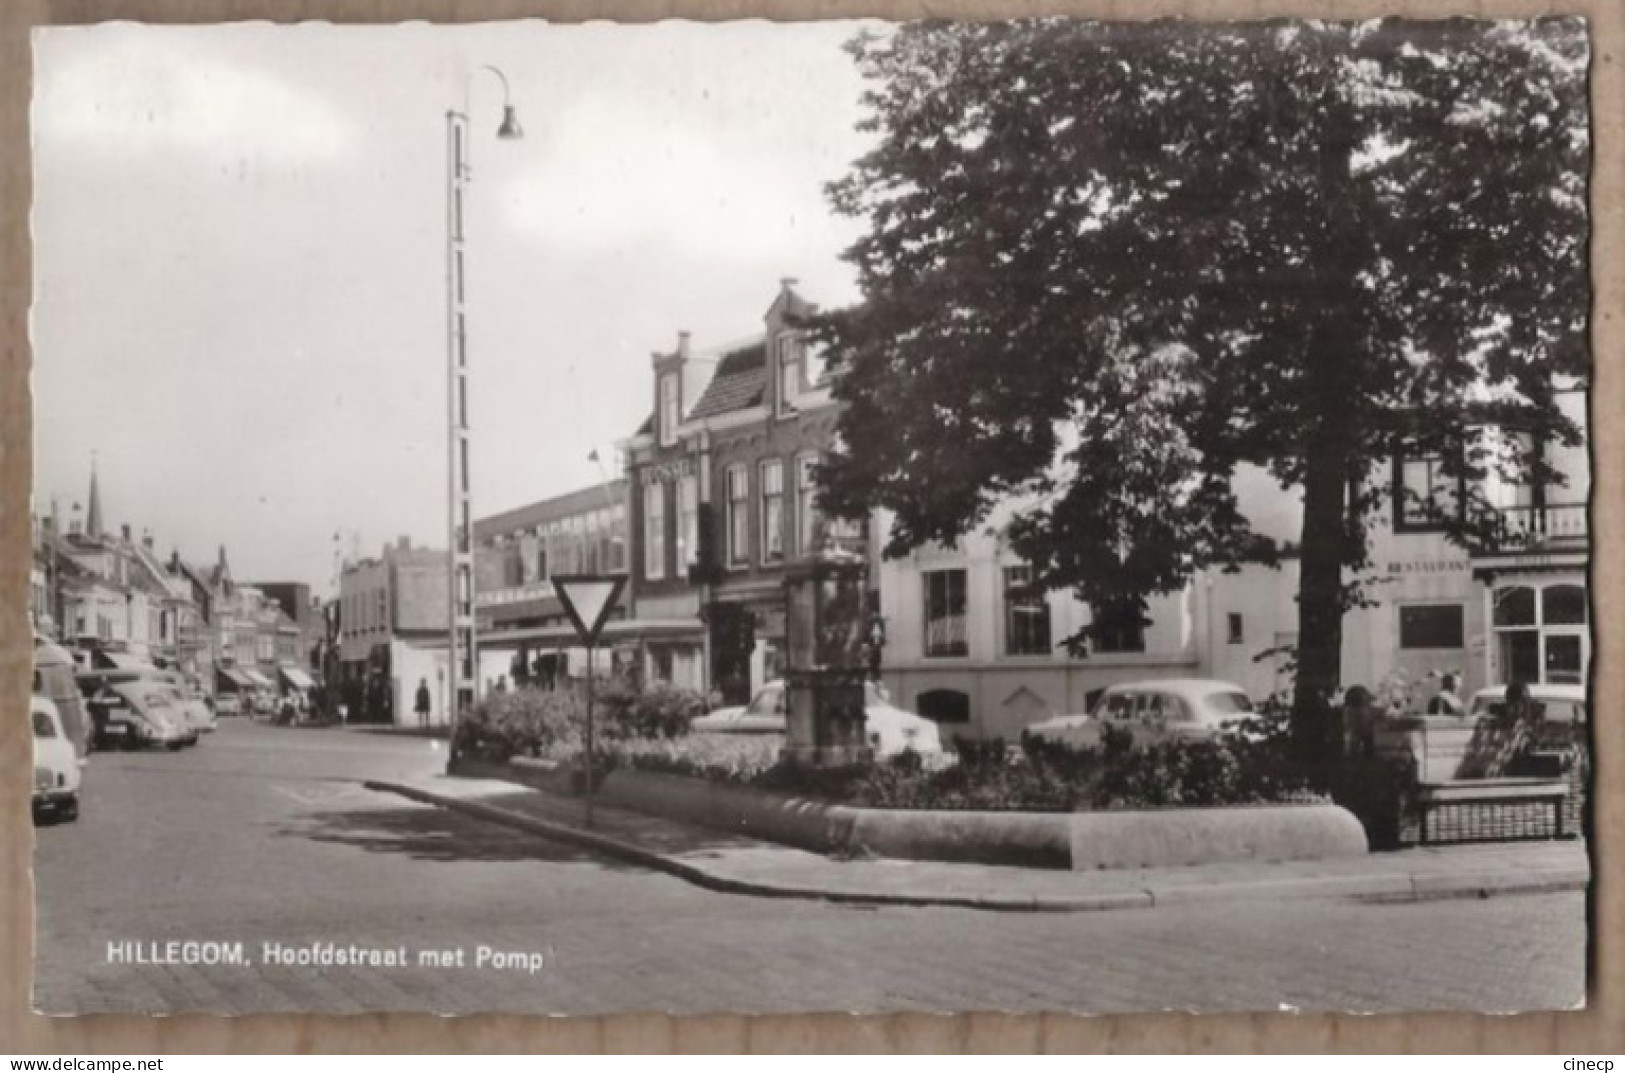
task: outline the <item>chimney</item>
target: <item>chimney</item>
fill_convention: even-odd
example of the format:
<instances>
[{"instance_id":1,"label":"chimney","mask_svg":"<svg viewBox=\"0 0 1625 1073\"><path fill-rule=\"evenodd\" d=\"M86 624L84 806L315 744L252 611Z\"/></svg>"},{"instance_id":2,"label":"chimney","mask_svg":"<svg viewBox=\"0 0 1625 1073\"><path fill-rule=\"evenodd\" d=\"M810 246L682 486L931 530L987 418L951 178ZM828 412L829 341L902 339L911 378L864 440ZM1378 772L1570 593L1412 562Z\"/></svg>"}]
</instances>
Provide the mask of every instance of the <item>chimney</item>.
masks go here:
<instances>
[{"instance_id":1,"label":"chimney","mask_svg":"<svg viewBox=\"0 0 1625 1073\"><path fill-rule=\"evenodd\" d=\"M781 279L781 291L786 294L791 293L800 280L793 277L785 277Z\"/></svg>"},{"instance_id":2,"label":"chimney","mask_svg":"<svg viewBox=\"0 0 1625 1073\"><path fill-rule=\"evenodd\" d=\"M690 355L690 350L691 332L687 330L681 330L678 334L678 342L677 355L681 360L686 361Z\"/></svg>"},{"instance_id":3,"label":"chimney","mask_svg":"<svg viewBox=\"0 0 1625 1073\"><path fill-rule=\"evenodd\" d=\"M154 551L154 538L149 531L144 531L142 539L143 547L149 552Z\"/></svg>"},{"instance_id":4,"label":"chimney","mask_svg":"<svg viewBox=\"0 0 1625 1073\"><path fill-rule=\"evenodd\" d=\"M132 543L132 533L131 526L126 523L121 525L122 540L127 544Z\"/></svg>"},{"instance_id":5,"label":"chimney","mask_svg":"<svg viewBox=\"0 0 1625 1073\"><path fill-rule=\"evenodd\" d=\"M405 551L411 549L411 542L409 536L402 535L397 538L397 550Z\"/></svg>"}]
</instances>

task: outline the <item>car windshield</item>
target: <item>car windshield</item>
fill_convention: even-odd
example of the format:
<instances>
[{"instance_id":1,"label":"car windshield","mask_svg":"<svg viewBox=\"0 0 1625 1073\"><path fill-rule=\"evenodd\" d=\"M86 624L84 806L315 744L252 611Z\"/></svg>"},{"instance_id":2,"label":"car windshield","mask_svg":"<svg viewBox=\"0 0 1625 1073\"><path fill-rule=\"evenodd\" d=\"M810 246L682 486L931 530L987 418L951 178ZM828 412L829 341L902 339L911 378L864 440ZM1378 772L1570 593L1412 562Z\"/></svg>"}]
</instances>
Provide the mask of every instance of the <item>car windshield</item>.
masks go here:
<instances>
[{"instance_id":1,"label":"car windshield","mask_svg":"<svg viewBox=\"0 0 1625 1073\"><path fill-rule=\"evenodd\" d=\"M138 703L144 708L156 710L167 710L172 706L168 697L161 691L154 689L141 690L135 695Z\"/></svg>"},{"instance_id":2,"label":"car windshield","mask_svg":"<svg viewBox=\"0 0 1625 1073\"><path fill-rule=\"evenodd\" d=\"M1205 698L1205 703L1209 710L1220 715L1230 715L1250 713L1254 710L1249 698L1243 693L1236 691L1222 691L1208 694Z\"/></svg>"},{"instance_id":3,"label":"car windshield","mask_svg":"<svg viewBox=\"0 0 1625 1073\"><path fill-rule=\"evenodd\" d=\"M34 737L44 739L52 739L58 736L54 721L47 712L35 710L32 717Z\"/></svg>"},{"instance_id":4,"label":"car windshield","mask_svg":"<svg viewBox=\"0 0 1625 1073\"><path fill-rule=\"evenodd\" d=\"M779 686L769 686L761 690L747 707L746 714L755 715L768 715L783 714L783 689Z\"/></svg>"}]
</instances>

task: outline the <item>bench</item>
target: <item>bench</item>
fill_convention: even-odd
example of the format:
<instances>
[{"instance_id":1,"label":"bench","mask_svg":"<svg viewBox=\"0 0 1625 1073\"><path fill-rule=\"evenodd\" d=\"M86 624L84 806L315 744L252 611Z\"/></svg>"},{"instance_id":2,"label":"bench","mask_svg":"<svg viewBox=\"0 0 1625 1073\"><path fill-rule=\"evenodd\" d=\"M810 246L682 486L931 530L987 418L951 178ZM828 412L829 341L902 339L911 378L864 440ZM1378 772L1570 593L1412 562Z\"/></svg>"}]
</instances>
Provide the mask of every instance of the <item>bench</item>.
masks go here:
<instances>
[{"instance_id":1,"label":"bench","mask_svg":"<svg viewBox=\"0 0 1625 1073\"><path fill-rule=\"evenodd\" d=\"M1569 792L1569 785L1563 780L1544 778L1485 778L1423 783L1418 786L1417 799L1420 815L1420 842L1467 841L1465 837L1437 838L1437 822L1430 823L1435 811L1443 807L1480 807L1500 811L1492 813L1492 825L1497 817L1504 818L1511 806L1531 805L1550 805L1552 818L1551 838L1564 838L1564 808ZM1485 837L1495 839L1548 837L1542 834L1508 833L1504 830L1497 830Z\"/></svg>"}]
</instances>

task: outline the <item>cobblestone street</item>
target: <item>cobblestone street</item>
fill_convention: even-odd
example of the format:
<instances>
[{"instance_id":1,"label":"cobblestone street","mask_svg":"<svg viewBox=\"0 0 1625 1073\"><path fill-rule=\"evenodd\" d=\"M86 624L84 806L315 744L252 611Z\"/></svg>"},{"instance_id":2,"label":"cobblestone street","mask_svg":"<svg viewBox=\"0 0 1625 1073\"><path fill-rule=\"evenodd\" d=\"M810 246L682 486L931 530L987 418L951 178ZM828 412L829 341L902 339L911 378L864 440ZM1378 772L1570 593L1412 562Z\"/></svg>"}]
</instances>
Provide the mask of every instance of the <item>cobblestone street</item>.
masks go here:
<instances>
[{"instance_id":1,"label":"cobblestone street","mask_svg":"<svg viewBox=\"0 0 1625 1073\"><path fill-rule=\"evenodd\" d=\"M421 740L351 731L292 731L228 720L219 732L183 754L99 754L91 760L81 821L38 830L36 1007L48 1012L477 1011L544 1013L981 1009L1116 1012L1152 1010L1508 1010L1573 1007L1583 999L1585 927L1580 893L1378 906L1337 900L1200 904L1095 913L994 913L959 909L861 908L720 894L439 809L362 789L356 780L415 775L444 765L438 746ZM462 949L470 963L480 948L543 956L543 968L302 968L265 965L264 942L297 947L320 943L418 951ZM214 940L243 944L244 965L144 965L109 962L109 943Z\"/></svg>"}]
</instances>

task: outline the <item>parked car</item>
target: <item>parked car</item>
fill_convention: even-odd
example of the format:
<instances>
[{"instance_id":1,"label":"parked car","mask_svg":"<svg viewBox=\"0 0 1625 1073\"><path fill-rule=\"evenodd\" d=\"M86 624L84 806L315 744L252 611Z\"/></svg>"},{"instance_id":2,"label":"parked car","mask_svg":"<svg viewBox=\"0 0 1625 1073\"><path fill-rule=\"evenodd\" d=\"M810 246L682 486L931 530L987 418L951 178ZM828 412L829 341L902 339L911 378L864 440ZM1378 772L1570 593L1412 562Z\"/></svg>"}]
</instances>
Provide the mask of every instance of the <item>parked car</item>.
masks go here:
<instances>
[{"instance_id":1,"label":"parked car","mask_svg":"<svg viewBox=\"0 0 1625 1073\"><path fill-rule=\"evenodd\" d=\"M909 750L923 754L933 754L942 752L939 728L930 720L896 707L878 684L871 682L865 684L866 733L878 756L890 756ZM764 686L747 706L720 709L695 719L690 725L693 731L719 733L783 733L787 731L787 694L783 681L773 681Z\"/></svg>"},{"instance_id":2,"label":"parked car","mask_svg":"<svg viewBox=\"0 0 1625 1073\"><path fill-rule=\"evenodd\" d=\"M787 729L787 694L782 682L776 681L770 683L758 692L749 704L721 708L692 720L690 726L692 731L718 733L784 733Z\"/></svg>"},{"instance_id":3,"label":"parked car","mask_svg":"<svg viewBox=\"0 0 1625 1073\"><path fill-rule=\"evenodd\" d=\"M48 815L63 821L77 820L79 807L78 796L81 783L81 760L68 736L56 705L47 697L34 695L31 704L31 717L33 729L33 771L32 812L36 822Z\"/></svg>"},{"instance_id":4,"label":"parked car","mask_svg":"<svg viewBox=\"0 0 1625 1073\"><path fill-rule=\"evenodd\" d=\"M244 715L244 707L241 696L235 692L227 692L223 691L216 694L214 700L214 711L218 717Z\"/></svg>"},{"instance_id":5,"label":"parked car","mask_svg":"<svg viewBox=\"0 0 1625 1073\"><path fill-rule=\"evenodd\" d=\"M1138 681L1113 685L1103 692L1090 714L1096 724L1134 730L1138 735L1169 736L1185 738L1212 737L1224 731L1240 731L1242 722L1255 715L1255 708L1244 690L1235 684L1221 680L1192 678Z\"/></svg>"},{"instance_id":6,"label":"parked car","mask_svg":"<svg viewBox=\"0 0 1625 1073\"><path fill-rule=\"evenodd\" d=\"M1578 684L1532 684L1528 686L1530 699L1546 722L1584 725L1588 718L1586 687ZM1475 718L1500 715L1504 708L1506 689L1504 685L1480 690L1474 694L1468 706L1468 717Z\"/></svg>"},{"instance_id":7,"label":"parked car","mask_svg":"<svg viewBox=\"0 0 1625 1073\"><path fill-rule=\"evenodd\" d=\"M160 681L166 688L167 695L183 718L186 727L200 734L211 733L218 729L214 712L200 695L193 692L183 676L177 672L167 671L160 674Z\"/></svg>"},{"instance_id":8,"label":"parked car","mask_svg":"<svg viewBox=\"0 0 1625 1073\"><path fill-rule=\"evenodd\" d=\"M166 695L162 684L139 678L110 681L99 686L87 699L95 729L95 742L98 749L122 748L135 749L159 745L175 751L197 741L197 732L185 726L183 717Z\"/></svg>"}]
</instances>

